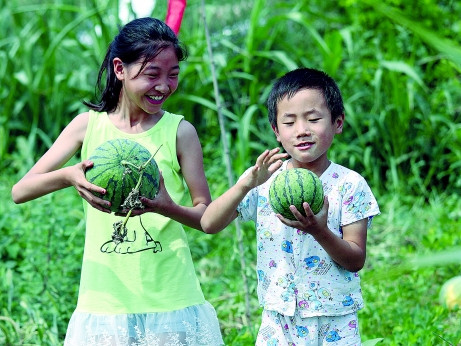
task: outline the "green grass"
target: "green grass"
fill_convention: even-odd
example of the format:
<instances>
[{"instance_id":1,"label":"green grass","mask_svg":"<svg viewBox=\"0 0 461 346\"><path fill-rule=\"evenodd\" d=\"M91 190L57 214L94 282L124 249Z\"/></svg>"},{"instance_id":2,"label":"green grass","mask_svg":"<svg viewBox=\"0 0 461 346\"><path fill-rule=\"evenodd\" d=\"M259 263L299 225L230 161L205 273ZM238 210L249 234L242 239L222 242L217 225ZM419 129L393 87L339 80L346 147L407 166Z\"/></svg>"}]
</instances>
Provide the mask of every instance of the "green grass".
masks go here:
<instances>
[{"instance_id":1,"label":"green grass","mask_svg":"<svg viewBox=\"0 0 461 346\"><path fill-rule=\"evenodd\" d=\"M365 307L359 314L360 327L363 340L383 339L381 345L456 345L461 339L461 310L449 311L440 304L438 297L441 285L450 278L460 274L461 240L459 236L461 203L457 195L434 196L429 202L416 198L397 198L394 194L379 196L382 214L375 218L369 235L367 264L361 273ZM84 235L83 215L80 197L71 188L23 205L14 205L9 195L14 176L0 178L0 198L5 201L0 208L2 266L0 268L0 299L2 303L0 313L0 343L14 345L34 344L41 345L57 345L64 335L68 320L76 303ZM245 272L249 280L251 316L249 321L245 317L245 292L242 288L240 257L233 226L217 235L206 235L194 230L187 230L197 271L206 297L216 308L227 345L249 345L254 343L260 319L260 311L256 297L256 276L254 271L256 251L254 232L251 224L243 224L246 265Z\"/></svg>"}]
</instances>

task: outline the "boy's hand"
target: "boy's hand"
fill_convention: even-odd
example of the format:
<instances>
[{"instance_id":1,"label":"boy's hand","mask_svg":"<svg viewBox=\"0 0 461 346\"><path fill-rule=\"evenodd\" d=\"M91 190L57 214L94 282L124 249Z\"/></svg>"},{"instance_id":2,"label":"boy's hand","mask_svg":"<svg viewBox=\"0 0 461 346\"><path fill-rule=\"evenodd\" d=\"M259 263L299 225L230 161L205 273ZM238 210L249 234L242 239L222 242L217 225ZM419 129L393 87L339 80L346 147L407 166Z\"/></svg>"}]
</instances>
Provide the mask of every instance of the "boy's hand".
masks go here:
<instances>
[{"instance_id":1,"label":"boy's hand","mask_svg":"<svg viewBox=\"0 0 461 346\"><path fill-rule=\"evenodd\" d=\"M251 189L262 184L268 180L272 174L280 168L283 162L282 159L286 158L289 155L285 153L279 153L280 148L275 148L271 150L266 150L257 158L256 163L252 168L249 174L244 178L246 186Z\"/></svg>"},{"instance_id":2,"label":"boy's hand","mask_svg":"<svg viewBox=\"0 0 461 346\"><path fill-rule=\"evenodd\" d=\"M297 220L292 220L285 218L281 215L277 213L277 217L286 225L300 230L308 233L315 237L320 235L327 229L327 223L328 211L329 205L327 196L324 196L324 204L321 210L315 215L312 211L308 203L304 201L303 206L306 217L298 211L294 205L289 206L291 211Z\"/></svg>"}]
</instances>

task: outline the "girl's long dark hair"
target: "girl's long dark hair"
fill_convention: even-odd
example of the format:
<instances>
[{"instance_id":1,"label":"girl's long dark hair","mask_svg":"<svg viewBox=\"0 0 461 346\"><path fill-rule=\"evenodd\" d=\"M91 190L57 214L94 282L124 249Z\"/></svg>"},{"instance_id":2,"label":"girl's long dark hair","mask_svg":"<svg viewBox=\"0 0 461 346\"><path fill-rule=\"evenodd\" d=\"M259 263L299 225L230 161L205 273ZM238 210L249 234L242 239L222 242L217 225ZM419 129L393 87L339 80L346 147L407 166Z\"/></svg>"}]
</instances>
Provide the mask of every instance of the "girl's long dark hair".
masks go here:
<instances>
[{"instance_id":1,"label":"girl's long dark hair","mask_svg":"<svg viewBox=\"0 0 461 346\"><path fill-rule=\"evenodd\" d=\"M123 26L119 33L110 44L100 68L96 85L97 93L101 95L96 103L84 101L82 102L91 109L100 112L111 112L116 109L119 101L119 97L122 86L122 82L118 80L115 74L113 64L113 59L117 57L125 64L130 64L137 61L142 58L143 61L140 72L148 62L156 56L164 49L168 47L173 47L179 62L187 59L187 51L170 27L163 22L157 19L148 17L136 19ZM103 77L105 73L106 77L105 85L103 85Z\"/></svg>"}]
</instances>

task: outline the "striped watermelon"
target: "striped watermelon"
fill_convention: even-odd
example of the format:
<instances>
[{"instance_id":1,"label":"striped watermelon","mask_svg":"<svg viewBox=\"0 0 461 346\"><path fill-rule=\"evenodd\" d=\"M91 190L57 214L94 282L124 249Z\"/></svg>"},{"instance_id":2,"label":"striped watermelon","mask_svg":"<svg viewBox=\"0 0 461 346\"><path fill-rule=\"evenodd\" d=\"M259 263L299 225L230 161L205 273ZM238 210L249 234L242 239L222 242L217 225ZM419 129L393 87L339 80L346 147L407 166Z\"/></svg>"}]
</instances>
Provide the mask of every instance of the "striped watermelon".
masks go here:
<instances>
[{"instance_id":1,"label":"striped watermelon","mask_svg":"<svg viewBox=\"0 0 461 346\"><path fill-rule=\"evenodd\" d=\"M304 210L302 206L303 202L307 202L315 215L322 209L324 196L323 187L319 178L312 172L306 169L300 168L293 168L281 172L274 178L269 189L269 200L273 210L288 219L295 220L295 218L288 206L293 205L305 216Z\"/></svg>"},{"instance_id":2,"label":"striped watermelon","mask_svg":"<svg viewBox=\"0 0 461 346\"><path fill-rule=\"evenodd\" d=\"M114 212L118 212L122 210L122 205L128 195L137 184L141 173L138 168L147 162L151 157L151 153L142 145L132 140L119 138L105 142L95 149L95 150L89 158L94 164L85 174L88 181L106 189L106 195L94 194L100 197L111 202L110 210ZM139 187L139 195L152 199L155 197L159 189L159 170L156 162L153 158L149 162L142 173L141 183Z\"/></svg>"}]
</instances>

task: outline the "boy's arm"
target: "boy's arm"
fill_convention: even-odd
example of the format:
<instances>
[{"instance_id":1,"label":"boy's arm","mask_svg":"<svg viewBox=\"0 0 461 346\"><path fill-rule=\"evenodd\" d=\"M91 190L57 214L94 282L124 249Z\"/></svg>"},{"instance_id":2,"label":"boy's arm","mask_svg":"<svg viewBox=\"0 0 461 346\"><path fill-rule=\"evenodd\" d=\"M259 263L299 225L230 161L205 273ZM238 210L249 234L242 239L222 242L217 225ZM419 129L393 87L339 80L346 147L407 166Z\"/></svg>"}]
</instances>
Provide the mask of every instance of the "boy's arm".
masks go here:
<instances>
[{"instance_id":1,"label":"boy's arm","mask_svg":"<svg viewBox=\"0 0 461 346\"><path fill-rule=\"evenodd\" d=\"M366 218L342 227L343 238L341 239L328 229L327 231L321 233L314 237L317 241L331 257L334 261L347 270L353 272L357 272L362 269L365 263L366 255L366 244L368 219Z\"/></svg>"},{"instance_id":2,"label":"boy's arm","mask_svg":"<svg viewBox=\"0 0 461 346\"><path fill-rule=\"evenodd\" d=\"M241 179L233 186L222 195L213 201L206 209L201 219L201 224L202 228L205 233L217 233L222 230L232 222L237 216L237 208L239 204L250 190L259 185L267 181L274 172L279 169L282 164L282 159L286 158L287 154L279 154L279 148L264 151L258 158L255 165L251 168L246 176Z\"/></svg>"},{"instance_id":3,"label":"boy's arm","mask_svg":"<svg viewBox=\"0 0 461 346\"><path fill-rule=\"evenodd\" d=\"M209 204L201 218L201 225L204 232L213 234L219 232L229 225L238 215L237 210L238 205L250 190L243 181L239 181L222 195Z\"/></svg>"}]
</instances>

